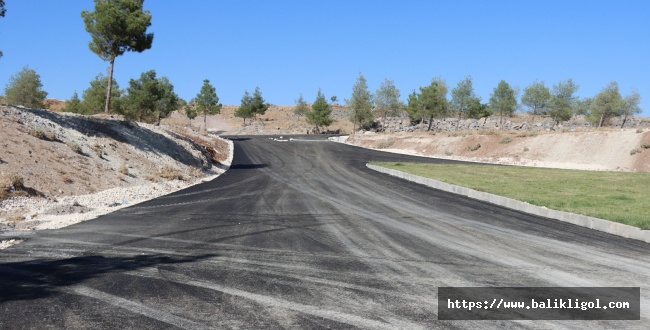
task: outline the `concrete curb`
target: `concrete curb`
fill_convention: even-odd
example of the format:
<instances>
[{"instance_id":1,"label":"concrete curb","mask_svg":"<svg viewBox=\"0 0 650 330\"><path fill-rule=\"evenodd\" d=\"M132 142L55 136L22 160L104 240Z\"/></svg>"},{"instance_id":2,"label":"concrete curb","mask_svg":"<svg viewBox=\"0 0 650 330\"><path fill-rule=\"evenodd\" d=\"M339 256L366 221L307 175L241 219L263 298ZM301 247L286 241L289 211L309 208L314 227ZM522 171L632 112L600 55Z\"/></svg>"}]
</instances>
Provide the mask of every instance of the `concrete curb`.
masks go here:
<instances>
[{"instance_id":1,"label":"concrete curb","mask_svg":"<svg viewBox=\"0 0 650 330\"><path fill-rule=\"evenodd\" d=\"M446 183L439 181L395 170L368 164L366 164L368 168L383 173L444 191L464 196L530 214L553 219L601 231L623 237L643 241L650 244L650 230L643 230L639 228L598 218L561 211L553 210L513 199Z\"/></svg>"}]
</instances>

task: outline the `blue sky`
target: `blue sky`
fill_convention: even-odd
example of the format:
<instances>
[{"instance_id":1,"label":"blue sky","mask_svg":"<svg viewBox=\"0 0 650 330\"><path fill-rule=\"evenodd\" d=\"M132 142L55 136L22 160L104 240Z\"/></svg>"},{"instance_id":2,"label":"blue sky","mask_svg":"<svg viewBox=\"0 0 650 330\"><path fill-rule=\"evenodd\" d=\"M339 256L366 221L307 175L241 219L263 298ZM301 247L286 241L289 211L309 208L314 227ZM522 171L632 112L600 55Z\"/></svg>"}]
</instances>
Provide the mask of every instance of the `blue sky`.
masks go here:
<instances>
[{"instance_id":1,"label":"blue sky","mask_svg":"<svg viewBox=\"0 0 650 330\"><path fill-rule=\"evenodd\" d=\"M650 2L646 1L370 1L217 1L211 0L159 1L147 0L144 5L152 14L153 47L142 53L128 53L116 59L114 75L121 88L127 88L129 80L152 68L160 76L167 76L181 97L189 100L199 92L203 79L211 79L223 104L238 104L245 90L252 91L257 85L268 102L280 105L292 105L301 92L308 102L314 101L319 86L328 98L335 94L341 101L349 96L360 71L365 76L372 91L376 90L385 77L394 80L404 100L413 89L429 84L433 77L443 77L451 88L467 75L473 76L475 92L485 101L501 79L522 90L536 80L543 80L549 86L571 77L580 87L577 94L582 98L595 95L612 80L617 81L624 96L635 88L641 93L644 116L650 116ZM0 48L5 54L0 60L0 86L3 91L10 77L28 65L39 74L49 97L67 100L76 90L80 95L97 74L106 72L107 64L88 49L89 37L79 12L95 8L93 0L6 0L7 17L0 18Z\"/></svg>"}]
</instances>

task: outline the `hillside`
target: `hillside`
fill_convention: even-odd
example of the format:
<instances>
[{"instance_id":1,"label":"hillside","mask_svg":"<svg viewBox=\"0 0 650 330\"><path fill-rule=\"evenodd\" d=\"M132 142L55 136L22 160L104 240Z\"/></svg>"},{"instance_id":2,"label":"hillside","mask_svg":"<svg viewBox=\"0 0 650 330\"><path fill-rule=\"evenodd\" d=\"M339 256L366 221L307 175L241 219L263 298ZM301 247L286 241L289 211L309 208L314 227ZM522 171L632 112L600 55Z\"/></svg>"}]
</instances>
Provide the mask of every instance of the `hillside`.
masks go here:
<instances>
[{"instance_id":1,"label":"hillside","mask_svg":"<svg viewBox=\"0 0 650 330\"><path fill-rule=\"evenodd\" d=\"M0 190L0 229L21 229L42 228L56 218L66 217L70 221L81 220L164 194L222 173L229 163L231 149L228 142L213 136L203 136L191 129L170 124L158 126L124 121L118 116L86 116L10 106L0 106L0 179L2 183ZM70 214L76 214L76 219L71 219Z\"/></svg>"}]
</instances>

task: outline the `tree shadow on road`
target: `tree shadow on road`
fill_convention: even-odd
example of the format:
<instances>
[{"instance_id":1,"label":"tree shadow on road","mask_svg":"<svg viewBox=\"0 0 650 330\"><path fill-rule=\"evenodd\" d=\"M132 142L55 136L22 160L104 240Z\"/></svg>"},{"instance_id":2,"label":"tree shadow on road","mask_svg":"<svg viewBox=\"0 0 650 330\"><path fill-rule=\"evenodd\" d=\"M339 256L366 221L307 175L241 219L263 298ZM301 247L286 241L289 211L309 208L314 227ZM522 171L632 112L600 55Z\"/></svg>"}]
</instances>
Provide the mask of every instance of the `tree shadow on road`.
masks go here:
<instances>
[{"instance_id":1,"label":"tree shadow on road","mask_svg":"<svg viewBox=\"0 0 650 330\"><path fill-rule=\"evenodd\" d=\"M184 257L153 255L141 255L130 257L122 257L86 256L55 260L35 260L0 264L0 304L8 301L40 299L59 293L60 288L73 285L79 284L87 280L104 274L131 271L147 267L183 263L189 263L217 256L215 253L190 257Z\"/></svg>"}]
</instances>

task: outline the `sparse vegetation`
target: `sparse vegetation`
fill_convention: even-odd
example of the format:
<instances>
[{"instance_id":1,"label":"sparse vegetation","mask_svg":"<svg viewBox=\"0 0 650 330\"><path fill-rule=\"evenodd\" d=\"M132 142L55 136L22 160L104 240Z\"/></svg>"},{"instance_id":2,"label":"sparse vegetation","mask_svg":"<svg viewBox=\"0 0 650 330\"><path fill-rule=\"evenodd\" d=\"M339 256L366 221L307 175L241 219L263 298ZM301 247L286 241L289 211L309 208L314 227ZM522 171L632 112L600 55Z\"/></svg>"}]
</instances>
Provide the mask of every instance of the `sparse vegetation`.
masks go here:
<instances>
[{"instance_id":1,"label":"sparse vegetation","mask_svg":"<svg viewBox=\"0 0 650 330\"><path fill-rule=\"evenodd\" d=\"M650 173L601 172L510 166L422 164L410 163L397 166L393 163L375 163L375 165L398 169L406 172L431 178L445 182L495 194L558 210L576 213L619 222L643 228L650 229L650 218L647 213L650 208L650 201L647 197L647 188L650 184Z\"/></svg>"},{"instance_id":2,"label":"sparse vegetation","mask_svg":"<svg viewBox=\"0 0 650 330\"><path fill-rule=\"evenodd\" d=\"M467 147L468 149L468 151L475 151L479 149L480 147L481 149L481 145L480 143L476 143L476 144L471 145Z\"/></svg>"},{"instance_id":3,"label":"sparse vegetation","mask_svg":"<svg viewBox=\"0 0 650 330\"><path fill-rule=\"evenodd\" d=\"M643 142L641 145L642 148L646 149L650 149L650 141L648 142Z\"/></svg>"},{"instance_id":4,"label":"sparse vegetation","mask_svg":"<svg viewBox=\"0 0 650 330\"><path fill-rule=\"evenodd\" d=\"M160 170L160 177L169 180L184 180L183 176L178 170L171 166L167 165L164 165Z\"/></svg>"},{"instance_id":5,"label":"sparse vegetation","mask_svg":"<svg viewBox=\"0 0 650 330\"><path fill-rule=\"evenodd\" d=\"M29 131L29 134L39 139L46 141L55 141L56 139L56 134L50 131L45 131L37 129L33 129Z\"/></svg>"},{"instance_id":6,"label":"sparse vegetation","mask_svg":"<svg viewBox=\"0 0 650 330\"><path fill-rule=\"evenodd\" d=\"M635 148L630 151L630 155L634 155L642 152L641 151L639 148Z\"/></svg>"},{"instance_id":7,"label":"sparse vegetation","mask_svg":"<svg viewBox=\"0 0 650 330\"><path fill-rule=\"evenodd\" d=\"M528 147L524 147L523 151L526 152L528 152L530 149Z\"/></svg>"},{"instance_id":8,"label":"sparse vegetation","mask_svg":"<svg viewBox=\"0 0 650 330\"><path fill-rule=\"evenodd\" d=\"M123 175L129 175L129 171L127 166L126 164L122 164L117 171Z\"/></svg>"},{"instance_id":9,"label":"sparse vegetation","mask_svg":"<svg viewBox=\"0 0 650 330\"><path fill-rule=\"evenodd\" d=\"M445 155L448 156L450 156L454 154L452 152L447 150L446 152L445 150Z\"/></svg>"},{"instance_id":10,"label":"sparse vegetation","mask_svg":"<svg viewBox=\"0 0 650 330\"><path fill-rule=\"evenodd\" d=\"M80 145L74 142L70 142L67 144L69 148L73 151L78 154L83 154L83 153L82 149Z\"/></svg>"},{"instance_id":11,"label":"sparse vegetation","mask_svg":"<svg viewBox=\"0 0 650 330\"><path fill-rule=\"evenodd\" d=\"M502 144L507 144L513 141L512 140L510 137L503 137L500 141L499 143Z\"/></svg>"},{"instance_id":12,"label":"sparse vegetation","mask_svg":"<svg viewBox=\"0 0 650 330\"><path fill-rule=\"evenodd\" d=\"M388 140L386 141L382 141L377 144L376 148L379 149L383 149L391 147L395 142L395 140Z\"/></svg>"},{"instance_id":13,"label":"sparse vegetation","mask_svg":"<svg viewBox=\"0 0 650 330\"><path fill-rule=\"evenodd\" d=\"M25 191L24 181L23 177L15 173L0 176L0 201L13 196L25 196Z\"/></svg>"}]
</instances>

